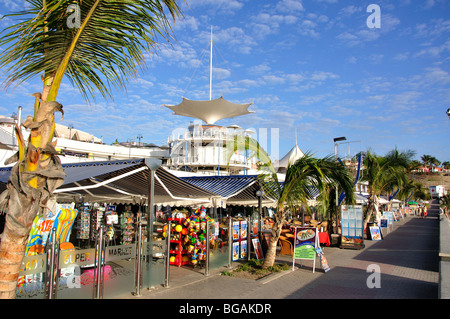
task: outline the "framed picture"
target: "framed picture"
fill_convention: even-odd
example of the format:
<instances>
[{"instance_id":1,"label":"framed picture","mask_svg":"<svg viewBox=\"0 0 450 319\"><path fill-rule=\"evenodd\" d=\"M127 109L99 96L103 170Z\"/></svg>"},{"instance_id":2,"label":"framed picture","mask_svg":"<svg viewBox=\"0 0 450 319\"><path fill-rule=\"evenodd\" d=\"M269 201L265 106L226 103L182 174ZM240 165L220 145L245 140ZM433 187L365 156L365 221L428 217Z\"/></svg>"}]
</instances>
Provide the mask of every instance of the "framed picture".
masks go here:
<instances>
[{"instance_id":1,"label":"framed picture","mask_svg":"<svg viewBox=\"0 0 450 319\"><path fill-rule=\"evenodd\" d=\"M252 242L256 256L257 260L262 260L264 258L262 248L260 242L258 238L254 238L253 237Z\"/></svg>"},{"instance_id":2,"label":"framed picture","mask_svg":"<svg viewBox=\"0 0 450 319\"><path fill-rule=\"evenodd\" d=\"M380 233L380 228L377 226L370 226L370 232L372 240L382 240L381 231Z\"/></svg>"}]
</instances>

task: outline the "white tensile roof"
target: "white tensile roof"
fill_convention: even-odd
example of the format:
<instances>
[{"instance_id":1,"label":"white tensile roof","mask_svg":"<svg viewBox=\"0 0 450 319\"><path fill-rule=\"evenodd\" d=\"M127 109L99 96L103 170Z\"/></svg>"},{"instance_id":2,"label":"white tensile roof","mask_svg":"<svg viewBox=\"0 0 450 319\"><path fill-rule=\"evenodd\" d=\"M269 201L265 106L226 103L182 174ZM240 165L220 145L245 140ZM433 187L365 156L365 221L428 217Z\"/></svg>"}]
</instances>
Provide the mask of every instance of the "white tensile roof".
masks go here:
<instances>
[{"instance_id":1,"label":"white tensile roof","mask_svg":"<svg viewBox=\"0 0 450 319\"><path fill-rule=\"evenodd\" d=\"M279 161L278 166L281 168L286 168L290 165L291 165L296 162L295 161L304 156L304 154L298 146L297 144Z\"/></svg>"},{"instance_id":2,"label":"white tensile roof","mask_svg":"<svg viewBox=\"0 0 450 319\"><path fill-rule=\"evenodd\" d=\"M237 104L227 101L223 97L213 100L194 101L183 97L183 101L177 105L163 105L166 107L174 111L174 114L184 116L196 118L202 120L208 124L213 124L219 120L227 118L231 118L247 114L254 113L254 111L249 111L248 108L252 103Z\"/></svg>"}]
</instances>

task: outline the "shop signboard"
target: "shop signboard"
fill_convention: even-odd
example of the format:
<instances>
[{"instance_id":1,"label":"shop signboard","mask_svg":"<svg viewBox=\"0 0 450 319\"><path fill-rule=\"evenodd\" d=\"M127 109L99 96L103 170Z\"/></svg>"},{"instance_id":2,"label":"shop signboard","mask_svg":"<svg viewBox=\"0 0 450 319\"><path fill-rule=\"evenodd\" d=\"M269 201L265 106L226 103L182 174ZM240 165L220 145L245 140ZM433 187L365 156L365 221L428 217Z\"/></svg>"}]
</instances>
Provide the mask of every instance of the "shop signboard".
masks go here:
<instances>
[{"instance_id":1,"label":"shop signboard","mask_svg":"<svg viewBox=\"0 0 450 319\"><path fill-rule=\"evenodd\" d=\"M341 208L341 248L347 248L360 249L364 247L363 228L363 212L362 205L342 205Z\"/></svg>"},{"instance_id":2,"label":"shop signboard","mask_svg":"<svg viewBox=\"0 0 450 319\"><path fill-rule=\"evenodd\" d=\"M252 240L253 246L256 256L257 260L262 260L264 257L260 241L259 242L259 238L253 238Z\"/></svg>"},{"instance_id":3,"label":"shop signboard","mask_svg":"<svg viewBox=\"0 0 450 319\"><path fill-rule=\"evenodd\" d=\"M294 247L293 260L293 268L296 259L302 260L314 260L313 271L314 273L315 269L316 247L318 247L318 229L311 227L295 227Z\"/></svg>"},{"instance_id":4,"label":"shop signboard","mask_svg":"<svg viewBox=\"0 0 450 319\"><path fill-rule=\"evenodd\" d=\"M241 241L240 244L240 259L244 259L247 258L247 241Z\"/></svg>"},{"instance_id":5,"label":"shop signboard","mask_svg":"<svg viewBox=\"0 0 450 319\"><path fill-rule=\"evenodd\" d=\"M232 260L235 261L247 258L247 246L248 226L247 221L233 221L232 227L233 241L233 249Z\"/></svg>"},{"instance_id":6,"label":"shop signboard","mask_svg":"<svg viewBox=\"0 0 450 319\"><path fill-rule=\"evenodd\" d=\"M235 261L239 260L240 250L239 251L240 244L239 246L239 241L235 241L237 242L233 242L232 251L232 260Z\"/></svg>"},{"instance_id":7,"label":"shop signboard","mask_svg":"<svg viewBox=\"0 0 450 319\"><path fill-rule=\"evenodd\" d=\"M320 246L316 248L317 255L319 256L320 260L320 262L324 271L324 272L328 272L330 269L329 265L328 264L327 260L323 251L321 247Z\"/></svg>"},{"instance_id":8,"label":"shop signboard","mask_svg":"<svg viewBox=\"0 0 450 319\"><path fill-rule=\"evenodd\" d=\"M256 218L254 221L253 219L252 228L252 236L254 237L258 236L258 221Z\"/></svg>"},{"instance_id":9,"label":"shop signboard","mask_svg":"<svg viewBox=\"0 0 450 319\"><path fill-rule=\"evenodd\" d=\"M386 218L381 218L380 221L380 227L383 228L387 228L388 226L388 219Z\"/></svg>"},{"instance_id":10,"label":"shop signboard","mask_svg":"<svg viewBox=\"0 0 450 319\"><path fill-rule=\"evenodd\" d=\"M381 231L380 233L380 228L377 226L371 226L369 227L372 240L382 240Z\"/></svg>"},{"instance_id":11,"label":"shop signboard","mask_svg":"<svg viewBox=\"0 0 450 319\"><path fill-rule=\"evenodd\" d=\"M239 240L239 236L240 222L238 221L233 221L232 229L233 233L232 232L233 236L233 241Z\"/></svg>"},{"instance_id":12,"label":"shop signboard","mask_svg":"<svg viewBox=\"0 0 450 319\"><path fill-rule=\"evenodd\" d=\"M125 259L134 258L136 257L136 244L127 244L123 245L115 246L110 246L106 247L106 261L112 261Z\"/></svg>"},{"instance_id":13,"label":"shop signboard","mask_svg":"<svg viewBox=\"0 0 450 319\"><path fill-rule=\"evenodd\" d=\"M383 215L386 216L386 217L388 221L388 225L393 225L394 220L394 216L393 212L384 212Z\"/></svg>"},{"instance_id":14,"label":"shop signboard","mask_svg":"<svg viewBox=\"0 0 450 319\"><path fill-rule=\"evenodd\" d=\"M65 250L60 252L59 263L60 269L68 267L72 265L76 265L82 267L87 267L94 266L95 262L96 254L96 248L89 248L91 249L75 250Z\"/></svg>"}]
</instances>

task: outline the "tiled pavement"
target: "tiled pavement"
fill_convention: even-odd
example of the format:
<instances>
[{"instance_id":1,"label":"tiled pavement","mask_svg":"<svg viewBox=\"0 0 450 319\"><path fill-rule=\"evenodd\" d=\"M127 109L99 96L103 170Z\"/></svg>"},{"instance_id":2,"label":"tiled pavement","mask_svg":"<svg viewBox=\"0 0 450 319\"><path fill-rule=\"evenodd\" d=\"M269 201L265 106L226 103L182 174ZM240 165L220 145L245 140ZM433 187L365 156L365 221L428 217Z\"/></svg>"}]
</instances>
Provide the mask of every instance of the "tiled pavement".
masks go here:
<instances>
[{"instance_id":1,"label":"tiled pavement","mask_svg":"<svg viewBox=\"0 0 450 319\"><path fill-rule=\"evenodd\" d=\"M141 297L125 296L120 297L131 299L220 299L224 300L249 299L438 299L439 263L438 255L439 245L439 225L437 217L437 206L432 206L426 219L415 216L408 216L404 219L394 223L394 229L380 241L365 240L365 248L361 250L341 249L337 247L323 247L331 270L325 274L320 268L320 263L316 262L316 271L312 273L312 262L303 262L303 268L297 262L295 271L287 271L279 275L258 281L219 275L227 268L211 271L209 276L187 269L172 267L169 288L160 287L150 290L143 290ZM379 287L369 288L367 284L368 279L373 273L367 271L369 265L378 265L380 270ZM293 262L287 255L278 259Z\"/></svg>"}]
</instances>

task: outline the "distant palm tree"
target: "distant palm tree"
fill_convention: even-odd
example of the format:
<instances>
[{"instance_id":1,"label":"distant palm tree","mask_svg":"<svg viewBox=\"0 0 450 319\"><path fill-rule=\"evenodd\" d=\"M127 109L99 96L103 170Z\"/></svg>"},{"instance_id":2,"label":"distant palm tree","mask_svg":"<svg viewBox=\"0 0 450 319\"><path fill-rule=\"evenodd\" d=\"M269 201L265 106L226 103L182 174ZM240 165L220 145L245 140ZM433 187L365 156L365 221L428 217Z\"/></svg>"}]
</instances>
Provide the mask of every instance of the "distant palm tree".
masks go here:
<instances>
[{"instance_id":1,"label":"distant palm tree","mask_svg":"<svg viewBox=\"0 0 450 319\"><path fill-rule=\"evenodd\" d=\"M55 111L62 111L62 105L56 100L64 75L76 86L87 101L96 100L97 93L106 98L112 98L112 88L125 89L129 78L135 76L144 65L144 53L155 51L159 35L168 40L171 32L170 21L166 15L166 11L174 19L180 15L180 10L175 0L41 0L27 0L27 10L10 16L21 18L20 22L4 30L0 42L1 50L0 65L7 73L5 87L22 83L30 78L41 76L43 83L42 92L34 93L34 116L29 116L23 125L32 131L27 146L17 126L16 131L20 151L10 162L18 162L11 170L11 175L6 191L0 196L0 206L6 213L6 223L1 242L0 251L0 298L14 298L19 271L30 229L35 216L44 214L55 202L53 191L64 182L63 171L55 149L56 144L53 140L55 125Z\"/></svg>"},{"instance_id":2,"label":"distant palm tree","mask_svg":"<svg viewBox=\"0 0 450 319\"><path fill-rule=\"evenodd\" d=\"M450 169L450 161L446 161L442 162L441 166L445 169Z\"/></svg>"},{"instance_id":3,"label":"distant palm tree","mask_svg":"<svg viewBox=\"0 0 450 319\"><path fill-rule=\"evenodd\" d=\"M288 166L284 181L280 183L275 169L267 153L260 146L257 141L248 137L236 137L234 147L231 149L227 148L228 152L228 162L236 150L244 150L249 149L254 152L254 156L260 159L263 164L260 168L263 172L259 177L260 182L267 196L276 201L276 211L273 217L274 221L272 228L272 237L270 241L262 268L267 268L273 266L275 261L277 244L280 236L282 227L286 219L287 210L295 211L296 208L302 206L308 207L308 200L313 199L312 189L316 189L321 195L319 196L322 200L327 202L330 188L338 186L340 190L344 191L346 195L345 200L347 204L353 203L355 198L352 179L343 165L334 160L332 155L318 159L307 153L296 161Z\"/></svg>"},{"instance_id":4,"label":"distant palm tree","mask_svg":"<svg viewBox=\"0 0 450 319\"><path fill-rule=\"evenodd\" d=\"M438 167L441 163L440 161L433 156L429 155L423 155L421 158L422 161L427 168L429 167L431 168L434 166Z\"/></svg>"},{"instance_id":5,"label":"distant palm tree","mask_svg":"<svg viewBox=\"0 0 450 319\"><path fill-rule=\"evenodd\" d=\"M430 155L424 155L420 157L422 158L421 159L423 164L427 169L429 165L430 167L433 161L433 157Z\"/></svg>"}]
</instances>

